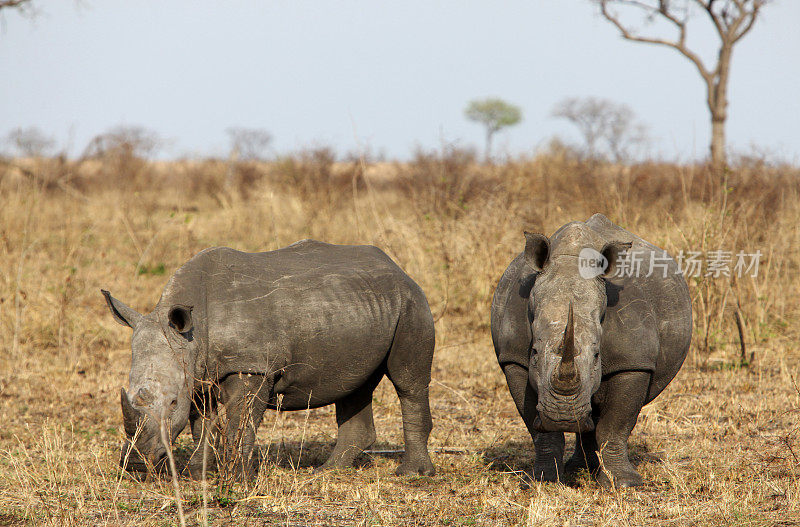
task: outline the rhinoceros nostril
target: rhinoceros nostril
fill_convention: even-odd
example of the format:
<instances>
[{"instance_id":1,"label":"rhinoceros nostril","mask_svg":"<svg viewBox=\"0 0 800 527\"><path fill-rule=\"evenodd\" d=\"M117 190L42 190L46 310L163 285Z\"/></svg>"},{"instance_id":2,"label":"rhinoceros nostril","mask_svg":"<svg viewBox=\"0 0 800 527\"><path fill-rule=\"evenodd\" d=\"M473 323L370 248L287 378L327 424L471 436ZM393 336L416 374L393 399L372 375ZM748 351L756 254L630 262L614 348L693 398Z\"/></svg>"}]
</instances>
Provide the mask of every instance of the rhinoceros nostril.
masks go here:
<instances>
[{"instance_id":1,"label":"rhinoceros nostril","mask_svg":"<svg viewBox=\"0 0 800 527\"><path fill-rule=\"evenodd\" d=\"M133 403L138 406L146 406L152 403L154 397L152 393L148 390L143 387L138 390L134 399Z\"/></svg>"}]
</instances>

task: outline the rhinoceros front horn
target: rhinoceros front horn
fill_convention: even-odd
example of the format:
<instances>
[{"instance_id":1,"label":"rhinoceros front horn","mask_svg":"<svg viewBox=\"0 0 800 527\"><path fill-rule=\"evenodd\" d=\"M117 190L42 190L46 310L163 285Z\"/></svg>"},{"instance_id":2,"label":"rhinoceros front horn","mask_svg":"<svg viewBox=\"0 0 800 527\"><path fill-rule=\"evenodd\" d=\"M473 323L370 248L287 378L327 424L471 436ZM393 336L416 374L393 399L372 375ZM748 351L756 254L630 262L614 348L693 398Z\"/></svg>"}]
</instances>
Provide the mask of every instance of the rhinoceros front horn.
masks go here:
<instances>
[{"instance_id":1,"label":"rhinoceros front horn","mask_svg":"<svg viewBox=\"0 0 800 527\"><path fill-rule=\"evenodd\" d=\"M123 422L125 431L128 436L131 437L135 435L138 425L141 413L133 407L126 391L123 387L121 390L121 402L123 417Z\"/></svg>"},{"instance_id":2,"label":"rhinoceros front horn","mask_svg":"<svg viewBox=\"0 0 800 527\"><path fill-rule=\"evenodd\" d=\"M574 361L575 354L574 337L574 324L572 302L570 302L567 322L564 334L560 348L561 358L559 365L554 374L552 381L552 385L556 392L565 395L571 395L578 391L580 387L580 377Z\"/></svg>"}]
</instances>

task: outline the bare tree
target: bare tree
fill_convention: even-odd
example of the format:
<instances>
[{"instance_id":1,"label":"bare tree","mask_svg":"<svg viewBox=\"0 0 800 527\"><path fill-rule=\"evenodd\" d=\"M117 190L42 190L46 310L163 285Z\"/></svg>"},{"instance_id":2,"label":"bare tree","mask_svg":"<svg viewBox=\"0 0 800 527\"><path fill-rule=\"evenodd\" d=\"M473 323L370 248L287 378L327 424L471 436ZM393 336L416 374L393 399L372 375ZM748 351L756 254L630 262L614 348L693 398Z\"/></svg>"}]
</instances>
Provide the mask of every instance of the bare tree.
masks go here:
<instances>
[{"instance_id":1,"label":"bare tree","mask_svg":"<svg viewBox=\"0 0 800 527\"><path fill-rule=\"evenodd\" d=\"M610 155L615 162L620 162L630 158L633 154L633 149L642 149L649 141L647 126L636 120L635 113L627 105L612 103L612 111L608 123L608 128L605 138Z\"/></svg>"},{"instance_id":2,"label":"bare tree","mask_svg":"<svg viewBox=\"0 0 800 527\"><path fill-rule=\"evenodd\" d=\"M267 150L272 140L272 136L268 131L258 128L232 127L226 130L230 140L231 147L231 151L236 152L238 157L245 160L263 160Z\"/></svg>"},{"instance_id":3,"label":"bare tree","mask_svg":"<svg viewBox=\"0 0 800 527\"><path fill-rule=\"evenodd\" d=\"M134 188L136 184L145 185L153 182L158 175L156 171L152 170L153 166L151 160L167 142L154 131L140 126L118 125L94 137L85 148L79 163L89 160L97 161L92 165L99 165L101 178L107 182L116 185L120 188Z\"/></svg>"},{"instance_id":4,"label":"bare tree","mask_svg":"<svg viewBox=\"0 0 800 527\"><path fill-rule=\"evenodd\" d=\"M646 127L637 122L633 110L626 105L617 103L610 100L591 97L585 98L567 98L556 104L551 113L555 117L567 119L578 128L584 140L586 157L596 159L609 157L618 162L627 158L632 148L644 144L647 140Z\"/></svg>"},{"instance_id":5,"label":"bare tree","mask_svg":"<svg viewBox=\"0 0 800 527\"><path fill-rule=\"evenodd\" d=\"M491 148L493 135L503 128L515 125L522 120L522 113L520 108L501 99L497 98L488 98L480 100L474 100L470 102L465 110L465 116L470 120L483 124L486 130L486 135L485 158L488 163L491 159Z\"/></svg>"},{"instance_id":6,"label":"bare tree","mask_svg":"<svg viewBox=\"0 0 800 527\"><path fill-rule=\"evenodd\" d=\"M0 0L0 16L16 11L21 16L29 18L35 18L39 13L38 8L39 1L34 2L33 0ZM0 18L0 23L5 21L1 18Z\"/></svg>"},{"instance_id":7,"label":"bare tree","mask_svg":"<svg viewBox=\"0 0 800 527\"><path fill-rule=\"evenodd\" d=\"M15 155L27 157L40 157L52 154L57 142L54 138L45 134L39 128L33 127L23 128L19 127L10 131L6 137L5 142L13 147Z\"/></svg>"},{"instance_id":8,"label":"bare tree","mask_svg":"<svg viewBox=\"0 0 800 527\"><path fill-rule=\"evenodd\" d=\"M712 164L717 168L725 166L726 160L725 124L728 102L727 96L731 59L734 46L753 27L762 7L770 0L591 0L599 5L601 14L619 30L623 38L632 41L665 46L675 49L694 64L706 85L707 103L710 113L712 128L710 150ZM708 67L697 53L687 47L687 24L696 9L706 15L720 38L716 64L713 68ZM675 34L672 38L645 35L628 22L630 14L642 16L646 25L658 19L671 27Z\"/></svg>"},{"instance_id":9,"label":"bare tree","mask_svg":"<svg viewBox=\"0 0 800 527\"><path fill-rule=\"evenodd\" d=\"M22 11L29 9L32 2L31 0L0 0L0 10L8 8L15 8Z\"/></svg>"},{"instance_id":10,"label":"bare tree","mask_svg":"<svg viewBox=\"0 0 800 527\"><path fill-rule=\"evenodd\" d=\"M603 101L593 98L582 99L576 98L569 98L563 100L552 109L552 116L566 119L577 126L584 140L587 154L590 158L595 158L597 154L597 143L602 131L607 128L607 118Z\"/></svg>"},{"instance_id":11,"label":"bare tree","mask_svg":"<svg viewBox=\"0 0 800 527\"><path fill-rule=\"evenodd\" d=\"M113 156L125 158L136 158L145 159L156 155L163 146L165 142L156 132L140 126L118 125L92 139L84 152L83 157L100 157Z\"/></svg>"}]
</instances>

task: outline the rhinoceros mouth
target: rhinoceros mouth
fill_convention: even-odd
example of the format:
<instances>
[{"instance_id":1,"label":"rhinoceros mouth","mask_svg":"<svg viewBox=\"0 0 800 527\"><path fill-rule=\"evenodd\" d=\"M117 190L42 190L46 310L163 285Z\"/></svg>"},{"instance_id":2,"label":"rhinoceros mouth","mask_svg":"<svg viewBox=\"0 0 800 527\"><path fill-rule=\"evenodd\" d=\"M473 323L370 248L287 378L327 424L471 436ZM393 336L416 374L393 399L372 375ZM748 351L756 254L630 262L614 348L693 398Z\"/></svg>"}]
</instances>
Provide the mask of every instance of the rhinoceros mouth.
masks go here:
<instances>
[{"instance_id":1,"label":"rhinoceros mouth","mask_svg":"<svg viewBox=\"0 0 800 527\"><path fill-rule=\"evenodd\" d=\"M576 417L570 417L559 415L551 415L540 413L536 418L533 425L534 429L541 432L576 432L574 433L586 432L594 430L595 426L594 420L589 412L576 413Z\"/></svg>"},{"instance_id":2,"label":"rhinoceros mouth","mask_svg":"<svg viewBox=\"0 0 800 527\"><path fill-rule=\"evenodd\" d=\"M120 467L129 472L142 473L146 473L152 470L159 472L165 468L167 464L167 455L165 450L160 451L152 455L148 461L145 461L139 453L135 451L130 451L128 447L123 447L119 461Z\"/></svg>"}]
</instances>

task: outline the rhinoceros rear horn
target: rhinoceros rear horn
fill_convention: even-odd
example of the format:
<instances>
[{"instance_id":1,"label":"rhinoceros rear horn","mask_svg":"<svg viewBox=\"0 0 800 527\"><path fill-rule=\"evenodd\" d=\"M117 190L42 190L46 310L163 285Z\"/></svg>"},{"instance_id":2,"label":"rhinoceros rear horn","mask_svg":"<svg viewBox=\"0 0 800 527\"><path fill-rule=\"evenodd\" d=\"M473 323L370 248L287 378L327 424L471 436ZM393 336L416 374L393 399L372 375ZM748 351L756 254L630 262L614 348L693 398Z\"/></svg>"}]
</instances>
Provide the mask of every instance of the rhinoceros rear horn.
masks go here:
<instances>
[{"instance_id":1,"label":"rhinoceros rear horn","mask_svg":"<svg viewBox=\"0 0 800 527\"><path fill-rule=\"evenodd\" d=\"M109 291L101 289L101 291L105 298L108 306L114 317L117 322L123 325L126 325L132 328L136 327L143 317L140 313L121 302L110 295Z\"/></svg>"},{"instance_id":2,"label":"rhinoceros rear horn","mask_svg":"<svg viewBox=\"0 0 800 527\"><path fill-rule=\"evenodd\" d=\"M141 413L133 407L126 391L123 387L121 390L121 402L123 417L123 423L126 434L130 437L134 436L137 430L139 419Z\"/></svg>"}]
</instances>

